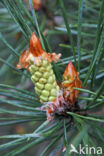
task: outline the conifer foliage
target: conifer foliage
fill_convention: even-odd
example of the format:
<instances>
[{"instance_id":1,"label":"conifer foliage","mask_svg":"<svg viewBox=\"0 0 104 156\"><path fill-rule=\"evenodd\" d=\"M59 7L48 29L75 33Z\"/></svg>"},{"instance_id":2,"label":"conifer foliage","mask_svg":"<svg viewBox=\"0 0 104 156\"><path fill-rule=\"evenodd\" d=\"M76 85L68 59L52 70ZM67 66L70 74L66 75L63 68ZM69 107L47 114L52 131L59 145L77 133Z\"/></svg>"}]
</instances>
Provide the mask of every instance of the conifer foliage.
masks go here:
<instances>
[{"instance_id":1,"label":"conifer foliage","mask_svg":"<svg viewBox=\"0 0 104 156\"><path fill-rule=\"evenodd\" d=\"M7 156L24 155L28 156L32 155L41 156L47 156L64 155L68 156L81 154L82 155L100 155L104 153L104 0L99 1L95 0L88 1L82 0L77 1L59 0L32 0L1 0L0 3L0 128L0 154ZM92 151L90 147L93 147Z\"/></svg>"}]
</instances>

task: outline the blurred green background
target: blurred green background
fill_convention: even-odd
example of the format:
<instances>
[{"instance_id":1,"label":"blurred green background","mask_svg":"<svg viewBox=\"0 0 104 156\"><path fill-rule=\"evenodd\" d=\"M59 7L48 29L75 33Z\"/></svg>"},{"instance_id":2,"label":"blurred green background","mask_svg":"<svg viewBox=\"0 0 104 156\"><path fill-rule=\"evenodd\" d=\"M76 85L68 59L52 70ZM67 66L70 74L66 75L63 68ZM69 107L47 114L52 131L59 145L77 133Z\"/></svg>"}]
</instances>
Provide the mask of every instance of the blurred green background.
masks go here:
<instances>
[{"instance_id":1,"label":"blurred green background","mask_svg":"<svg viewBox=\"0 0 104 156\"><path fill-rule=\"evenodd\" d=\"M16 1L16 7L11 0L9 6L9 2L5 1L3 6L3 2L0 2L0 63L0 84L10 85L32 92L32 97L34 93L34 86L30 79L30 74L25 70L20 72L16 67L19 58L17 54L20 54L28 47L30 35L33 31L37 32L36 22L29 5L26 1L22 0ZM95 46L95 40L97 32L97 26L99 14L100 7L102 2L101 0L83 0L83 6L82 21L78 20L78 14L81 8L79 8L79 0L64 0L65 9L72 35L75 47L76 57L78 61L78 34L81 31L80 45L81 45L80 49L81 53L80 76L82 83L86 77L90 63L93 54L93 50ZM37 19L39 24L40 32L44 32L43 33L48 42L46 49L49 53L49 49L53 52L60 53L63 55L57 64L57 67L62 75L68 62L71 61L75 64L73 55L73 51L71 48L71 43L67 31L59 2L59 0L42 0L42 6L40 10L36 11ZM8 123L7 126L5 122L3 127L1 123L0 132L0 136L4 135L15 134L21 134L30 133L34 131L35 127L41 124L41 122L30 121L32 122L20 123L16 124ZM96 79L94 83L92 91L96 92L104 78L104 56L102 53L100 65L97 69L96 74ZM45 146L49 145L49 141L46 142L33 147L26 152L18 155L25 156L40 156L40 154L43 150ZM16 93L12 94L13 93L8 93L8 88L5 92L1 85L0 92L0 98L7 100L11 100L18 104L21 99L22 102L22 96L20 100L18 95L16 97ZM1 100L0 103L3 109L10 109L15 110L15 107L6 103ZM104 115L104 107L100 106L102 107L92 110L93 114ZM13 115L4 113L1 113L0 116L1 118L16 117L13 113ZM82 30L78 30L78 26L81 21L82 23L81 29ZM86 89L91 88L89 79ZM88 102L82 100L80 104L84 105ZM53 155L59 156L60 149ZM0 144L5 143L5 139L0 140ZM6 152L10 151L6 149L0 155L2 155ZM11 6L13 5L18 9L16 10ZM15 91L12 87L9 91ZM86 93L82 93L86 96L85 97L89 95ZM14 16L11 14L15 11ZM11 13L9 9L6 8L11 8ZM23 23L27 24L24 27ZM77 71L78 69L77 65L76 67ZM19 110L23 110L20 107ZM10 141L8 138L7 142ZM38 102L38 103L40 107L40 103ZM58 80L57 73L56 75ZM33 107L33 100L32 105ZM101 33L104 34L104 32ZM49 153L46 154L49 155Z\"/></svg>"}]
</instances>

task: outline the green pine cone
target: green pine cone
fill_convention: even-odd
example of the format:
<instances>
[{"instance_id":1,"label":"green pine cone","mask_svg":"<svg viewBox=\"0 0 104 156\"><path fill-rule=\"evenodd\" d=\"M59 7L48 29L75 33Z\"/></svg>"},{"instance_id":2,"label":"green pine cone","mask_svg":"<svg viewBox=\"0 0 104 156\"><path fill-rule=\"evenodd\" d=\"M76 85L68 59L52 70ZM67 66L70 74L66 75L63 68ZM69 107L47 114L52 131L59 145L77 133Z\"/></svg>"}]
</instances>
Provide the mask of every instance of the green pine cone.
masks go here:
<instances>
[{"instance_id":1,"label":"green pine cone","mask_svg":"<svg viewBox=\"0 0 104 156\"><path fill-rule=\"evenodd\" d=\"M55 75L53 71L51 63L50 63L46 60L41 60L40 65L37 66L36 64L32 64L29 69L31 73L32 74L31 79L35 85L35 91L38 95L39 97L40 95L40 102L42 102L42 103L51 101L55 100L59 93L60 88L59 87L57 84Z\"/></svg>"}]
</instances>

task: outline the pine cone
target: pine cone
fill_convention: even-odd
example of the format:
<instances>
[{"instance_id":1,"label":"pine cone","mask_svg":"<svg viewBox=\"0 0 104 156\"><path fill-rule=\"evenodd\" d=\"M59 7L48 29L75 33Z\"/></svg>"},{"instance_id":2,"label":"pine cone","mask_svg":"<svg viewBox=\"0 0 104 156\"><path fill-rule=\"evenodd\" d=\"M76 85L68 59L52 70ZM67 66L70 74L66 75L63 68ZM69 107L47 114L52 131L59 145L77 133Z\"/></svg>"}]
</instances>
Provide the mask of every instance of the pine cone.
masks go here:
<instances>
[{"instance_id":1,"label":"pine cone","mask_svg":"<svg viewBox=\"0 0 104 156\"><path fill-rule=\"evenodd\" d=\"M51 63L46 60L41 60L39 65L35 64L32 64L29 68L30 71L32 75L31 79L35 85L35 92L39 95L40 99L40 103L41 101L42 103L52 101L56 99L56 95L57 96L59 95L59 91L60 89L58 85L57 84L55 75L53 71Z\"/></svg>"}]
</instances>

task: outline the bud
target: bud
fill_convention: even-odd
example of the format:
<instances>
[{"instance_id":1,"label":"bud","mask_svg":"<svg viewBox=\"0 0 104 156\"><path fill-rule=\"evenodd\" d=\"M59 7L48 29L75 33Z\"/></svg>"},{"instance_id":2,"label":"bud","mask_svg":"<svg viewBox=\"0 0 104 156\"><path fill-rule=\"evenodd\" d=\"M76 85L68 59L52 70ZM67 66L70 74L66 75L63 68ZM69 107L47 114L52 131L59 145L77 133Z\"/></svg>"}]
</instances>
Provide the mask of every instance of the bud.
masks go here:
<instances>
[{"instance_id":1,"label":"bud","mask_svg":"<svg viewBox=\"0 0 104 156\"><path fill-rule=\"evenodd\" d=\"M69 62L69 64L67 66L63 75L63 80L62 85L64 98L68 105L71 105L75 103L79 93L79 91L74 89L74 87L78 88L82 88L82 84L79 77L79 74L76 70L73 64L71 63L73 62Z\"/></svg>"},{"instance_id":2,"label":"bud","mask_svg":"<svg viewBox=\"0 0 104 156\"><path fill-rule=\"evenodd\" d=\"M32 0L33 2L33 6L34 10L40 10L42 7L42 0ZM29 0L27 0L27 3L29 3Z\"/></svg>"},{"instance_id":3,"label":"bud","mask_svg":"<svg viewBox=\"0 0 104 156\"><path fill-rule=\"evenodd\" d=\"M42 6L42 0L33 0L33 8L36 10L40 10Z\"/></svg>"}]
</instances>

